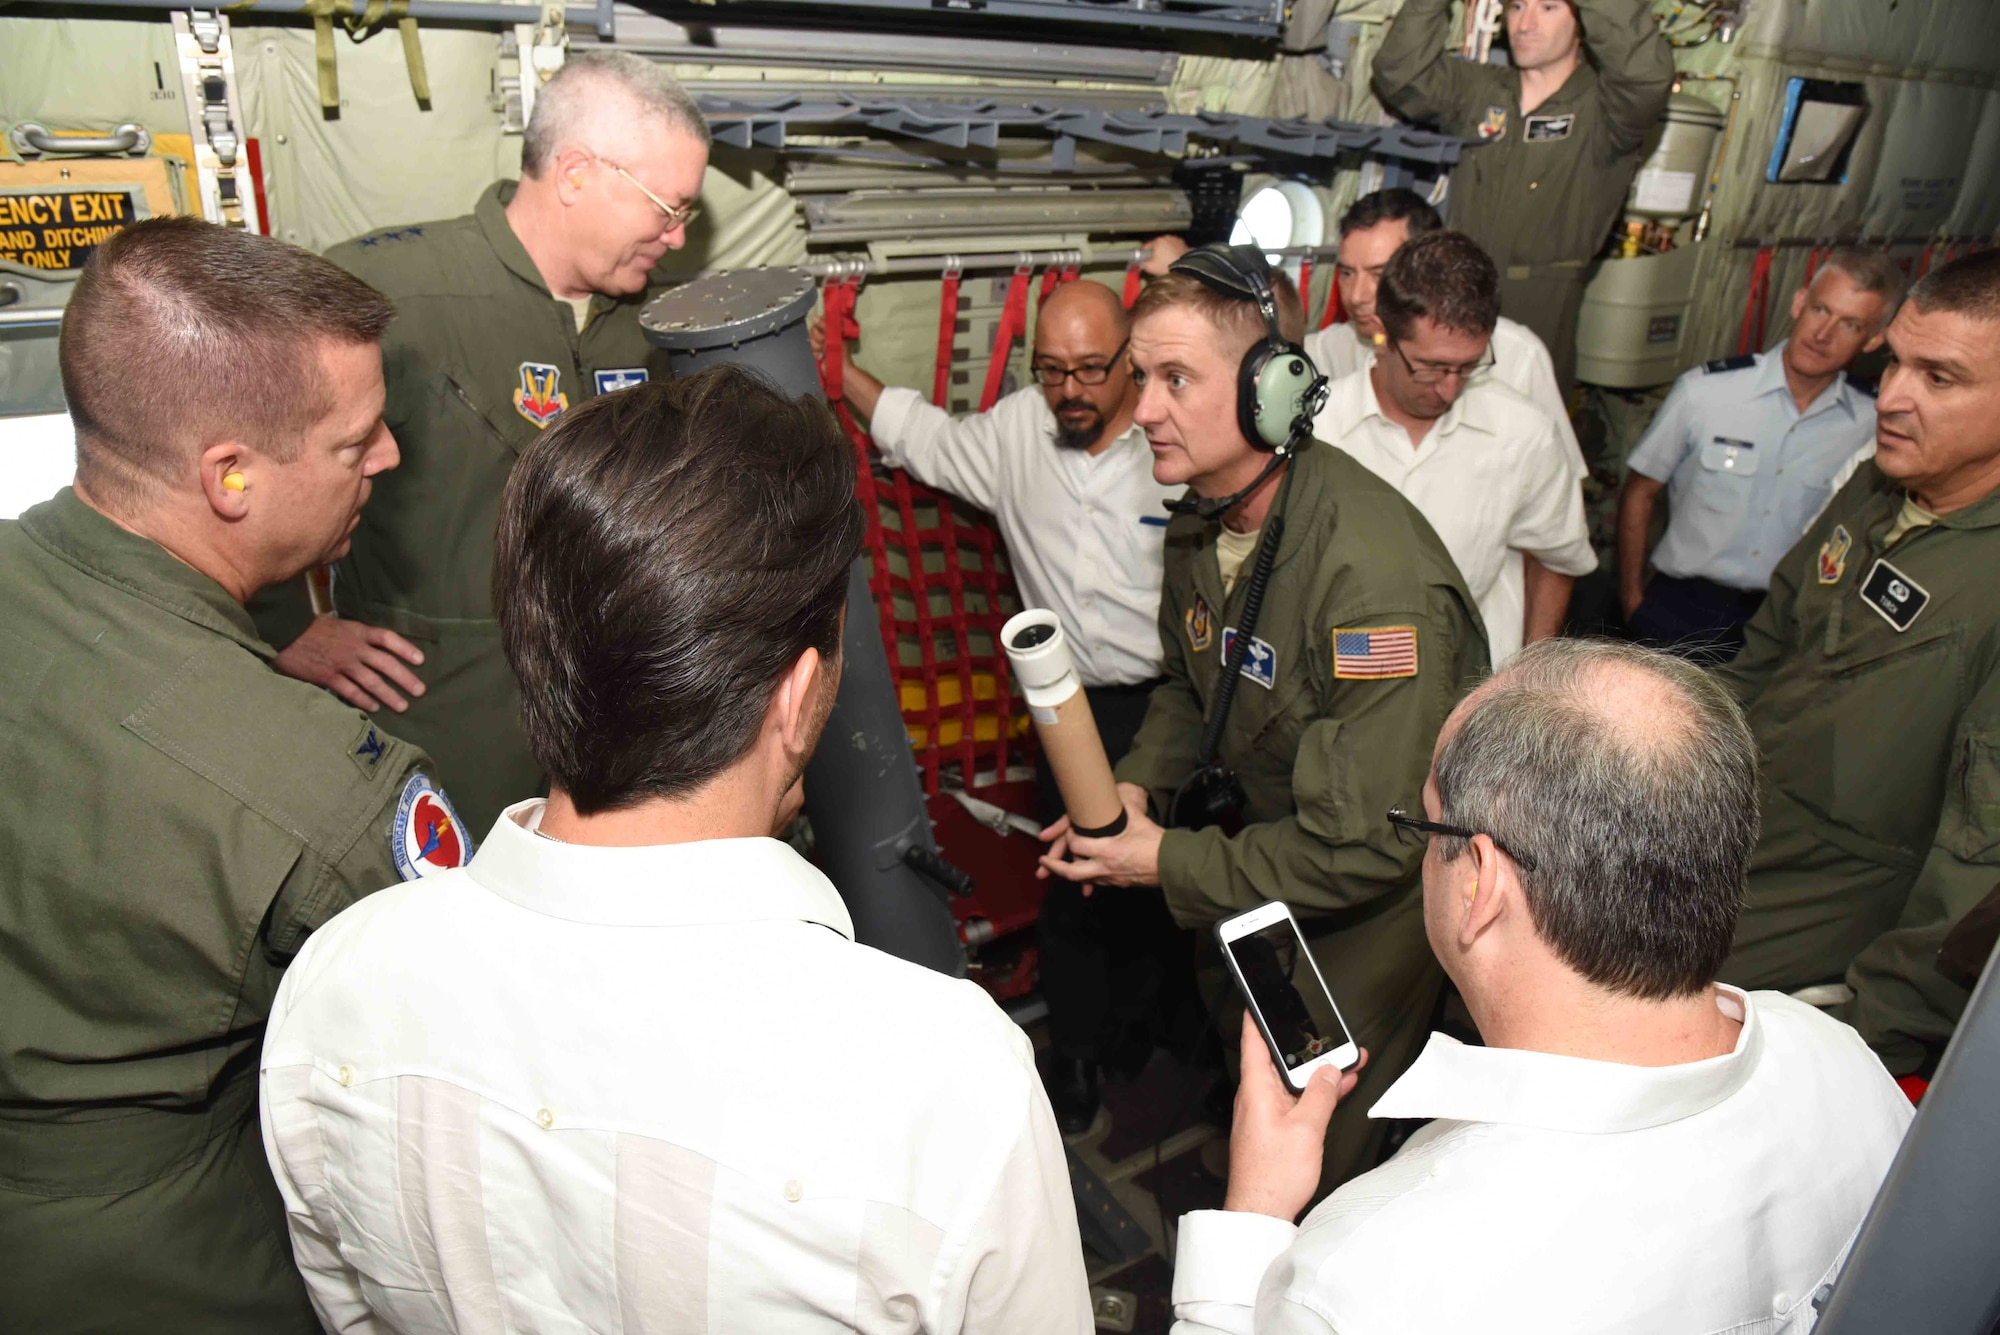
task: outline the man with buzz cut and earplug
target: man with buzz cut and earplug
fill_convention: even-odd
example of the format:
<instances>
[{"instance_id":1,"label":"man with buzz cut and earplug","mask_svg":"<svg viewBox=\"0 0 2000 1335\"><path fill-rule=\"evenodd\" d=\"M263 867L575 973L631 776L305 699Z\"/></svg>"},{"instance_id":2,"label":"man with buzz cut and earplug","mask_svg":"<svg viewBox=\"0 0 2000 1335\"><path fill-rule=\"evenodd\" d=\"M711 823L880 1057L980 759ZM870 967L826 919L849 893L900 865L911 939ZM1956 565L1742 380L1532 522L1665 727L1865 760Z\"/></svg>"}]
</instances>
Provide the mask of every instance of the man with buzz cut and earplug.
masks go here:
<instances>
[{"instance_id":1,"label":"man with buzz cut and earplug","mask_svg":"<svg viewBox=\"0 0 2000 1335\"><path fill-rule=\"evenodd\" d=\"M1159 625L1165 673L1132 749L1116 768L1127 828L1110 838L1081 838L1059 820L1042 872L1095 886L1095 895L1160 895L1177 921L1197 929L1268 900L1288 901L1357 1041L1373 1053L1363 1091L1387 1085L1417 1053L1442 981L1424 938L1416 855L1381 822L1380 811L1417 801L1431 744L1464 685L1489 662L1476 604L1443 544L1411 503L1348 455L1313 441L1310 427L1325 385L1297 341L1302 322L1296 296L1252 247L1205 247L1189 253L1142 293L1133 309L1132 357L1140 392L1134 418L1147 433L1156 480L1189 487L1169 528ZM1323 1184L1329 1188L1374 1164L1385 1128L1365 1118L1365 1094L1329 1130Z\"/></svg>"},{"instance_id":2,"label":"man with buzz cut and earplug","mask_svg":"<svg viewBox=\"0 0 2000 1335\"><path fill-rule=\"evenodd\" d=\"M0 531L0 997L0 1331L58 1335L317 1335L319 1329L285 1237L282 1205L258 1135L256 1058L280 980L309 935L345 906L397 881L461 866L473 847L423 754L327 693L279 673L245 606L256 592L341 555L377 480L398 465L398 445L384 422L381 338L394 313L385 297L325 260L278 241L183 217L137 222L92 255L65 313L58 357L78 444L76 482Z\"/></svg>"}]
</instances>

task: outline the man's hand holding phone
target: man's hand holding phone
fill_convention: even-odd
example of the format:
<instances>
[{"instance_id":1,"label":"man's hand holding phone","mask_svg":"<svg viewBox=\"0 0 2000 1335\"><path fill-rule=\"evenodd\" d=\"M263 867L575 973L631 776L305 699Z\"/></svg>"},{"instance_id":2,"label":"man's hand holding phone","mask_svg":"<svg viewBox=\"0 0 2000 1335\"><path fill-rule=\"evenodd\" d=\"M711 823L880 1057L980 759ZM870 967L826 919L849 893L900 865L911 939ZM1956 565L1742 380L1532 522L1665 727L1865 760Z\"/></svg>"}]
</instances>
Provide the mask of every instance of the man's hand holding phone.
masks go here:
<instances>
[{"instance_id":1,"label":"man's hand holding phone","mask_svg":"<svg viewBox=\"0 0 2000 1335\"><path fill-rule=\"evenodd\" d=\"M1234 1120L1230 1141L1230 1168L1224 1209L1261 1213L1293 1222L1311 1199L1319 1184L1326 1129L1339 1101L1353 1090L1369 1056L1364 1048L1356 1065L1345 1071L1324 1065L1313 1073L1302 1095L1293 1094L1276 1068L1267 1044L1247 1010L1242 1020L1240 1082L1234 1105Z\"/></svg>"}]
</instances>

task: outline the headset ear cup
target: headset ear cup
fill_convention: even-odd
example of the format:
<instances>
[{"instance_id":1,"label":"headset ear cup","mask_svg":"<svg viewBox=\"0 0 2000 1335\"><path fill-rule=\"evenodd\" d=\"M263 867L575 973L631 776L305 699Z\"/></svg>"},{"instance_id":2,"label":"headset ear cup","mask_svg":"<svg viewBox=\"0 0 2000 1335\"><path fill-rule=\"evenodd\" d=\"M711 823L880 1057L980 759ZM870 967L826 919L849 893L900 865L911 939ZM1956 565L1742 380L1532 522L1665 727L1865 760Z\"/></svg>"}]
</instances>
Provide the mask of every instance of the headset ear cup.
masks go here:
<instances>
[{"instance_id":1,"label":"headset ear cup","mask_svg":"<svg viewBox=\"0 0 2000 1335\"><path fill-rule=\"evenodd\" d=\"M1237 406L1238 425L1245 439L1257 450L1270 450L1278 447L1267 437L1261 403L1261 386L1264 370L1278 345L1274 340L1266 338L1253 345L1246 353L1239 367Z\"/></svg>"},{"instance_id":2,"label":"headset ear cup","mask_svg":"<svg viewBox=\"0 0 2000 1335\"><path fill-rule=\"evenodd\" d=\"M1307 353L1296 346L1268 339L1253 350L1259 362L1240 407L1248 407L1254 429L1246 428L1245 435L1262 448L1278 449L1290 441L1296 423L1302 418L1310 419L1316 411L1317 392L1323 380Z\"/></svg>"}]
</instances>

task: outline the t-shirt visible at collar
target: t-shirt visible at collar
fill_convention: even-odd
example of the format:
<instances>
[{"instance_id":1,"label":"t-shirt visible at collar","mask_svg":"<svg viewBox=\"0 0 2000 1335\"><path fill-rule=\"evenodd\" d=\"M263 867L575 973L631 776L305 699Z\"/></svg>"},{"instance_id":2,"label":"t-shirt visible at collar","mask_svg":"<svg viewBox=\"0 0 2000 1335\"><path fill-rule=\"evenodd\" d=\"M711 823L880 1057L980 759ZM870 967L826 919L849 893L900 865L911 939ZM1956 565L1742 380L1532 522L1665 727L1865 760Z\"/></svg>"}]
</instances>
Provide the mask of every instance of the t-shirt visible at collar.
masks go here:
<instances>
[{"instance_id":1,"label":"t-shirt visible at collar","mask_svg":"<svg viewBox=\"0 0 2000 1335\"><path fill-rule=\"evenodd\" d=\"M1261 537L1261 528L1245 533L1238 533L1224 526L1219 529L1216 546L1216 555L1225 595L1230 593L1243 567L1257 548Z\"/></svg>"}]
</instances>

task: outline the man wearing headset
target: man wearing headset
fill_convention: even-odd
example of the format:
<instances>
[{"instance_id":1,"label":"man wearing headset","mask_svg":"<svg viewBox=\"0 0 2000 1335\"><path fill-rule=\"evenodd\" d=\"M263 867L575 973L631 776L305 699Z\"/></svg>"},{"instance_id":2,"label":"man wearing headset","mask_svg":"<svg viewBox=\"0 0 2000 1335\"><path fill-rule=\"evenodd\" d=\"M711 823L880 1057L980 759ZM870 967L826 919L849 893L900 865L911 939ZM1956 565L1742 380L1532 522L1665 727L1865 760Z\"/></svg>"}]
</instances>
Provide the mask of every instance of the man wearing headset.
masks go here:
<instances>
[{"instance_id":1,"label":"man wearing headset","mask_svg":"<svg viewBox=\"0 0 2000 1335\"><path fill-rule=\"evenodd\" d=\"M1302 322L1296 296L1250 247L1204 247L1181 259L1134 304L1131 356L1141 391L1134 418L1147 434L1157 480L1190 487L1168 529L1160 622L1164 674L1132 749L1115 770L1128 813L1125 832L1103 840L1070 836L1066 820L1051 827L1044 872L1096 886L1095 893L1151 893L1111 887L1156 887L1183 926L1204 926L1270 899L1290 902L1356 1039L1373 1054L1358 1095L1345 1101L1329 1129L1323 1190L1374 1165L1385 1126L1367 1120L1366 1107L1414 1058L1428 1029L1441 978L1425 937L1418 877L1422 847L1400 841L1384 813L1418 801L1430 747L1463 687L1489 664L1485 634L1472 597L1441 541L1409 502L1352 458L1310 437L1325 383L1297 343Z\"/></svg>"}]
</instances>

